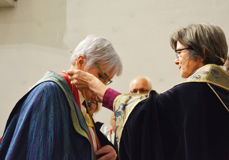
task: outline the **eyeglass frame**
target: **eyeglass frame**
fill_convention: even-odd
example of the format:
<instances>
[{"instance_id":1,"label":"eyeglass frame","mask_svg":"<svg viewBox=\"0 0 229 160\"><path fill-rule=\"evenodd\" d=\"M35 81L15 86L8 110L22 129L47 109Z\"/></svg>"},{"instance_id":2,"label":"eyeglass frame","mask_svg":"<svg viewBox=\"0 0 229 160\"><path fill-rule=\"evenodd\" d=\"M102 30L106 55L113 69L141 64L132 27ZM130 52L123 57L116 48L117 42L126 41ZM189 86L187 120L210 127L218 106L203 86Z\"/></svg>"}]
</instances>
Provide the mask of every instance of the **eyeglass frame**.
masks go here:
<instances>
[{"instance_id":1,"label":"eyeglass frame","mask_svg":"<svg viewBox=\"0 0 229 160\"><path fill-rule=\"evenodd\" d=\"M187 48L175 49L176 57L177 58L179 58L180 53L184 50L192 50L192 48L190 47L185 47Z\"/></svg>"},{"instance_id":2,"label":"eyeglass frame","mask_svg":"<svg viewBox=\"0 0 229 160\"><path fill-rule=\"evenodd\" d=\"M140 89L134 89L129 92L136 94L138 92L141 94L146 94L151 90L149 90L142 88Z\"/></svg>"},{"instance_id":3,"label":"eyeglass frame","mask_svg":"<svg viewBox=\"0 0 229 160\"><path fill-rule=\"evenodd\" d=\"M105 80L107 78L109 79L107 79L105 84L108 85L112 83L112 82L111 78L110 80L108 76L100 66L98 63L95 63L96 66L100 71L103 75L102 79Z\"/></svg>"}]
</instances>

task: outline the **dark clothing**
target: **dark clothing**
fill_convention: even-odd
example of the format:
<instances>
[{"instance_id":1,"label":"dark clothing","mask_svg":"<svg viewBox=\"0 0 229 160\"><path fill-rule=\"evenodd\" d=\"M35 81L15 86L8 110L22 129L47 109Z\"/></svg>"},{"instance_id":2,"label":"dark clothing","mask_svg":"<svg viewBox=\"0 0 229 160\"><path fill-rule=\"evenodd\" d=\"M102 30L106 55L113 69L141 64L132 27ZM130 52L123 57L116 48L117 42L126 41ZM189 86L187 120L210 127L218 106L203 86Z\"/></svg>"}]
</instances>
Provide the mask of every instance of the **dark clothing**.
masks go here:
<instances>
[{"instance_id":1,"label":"dark clothing","mask_svg":"<svg viewBox=\"0 0 229 160\"><path fill-rule=\"evenodd\" d=\"M171 89L163 93L158 95L154 92L151 92L148 98L142 101L134 108L127 121L123 130L120 142L120 151L119 155L121 160L229 160L229 114L220 101L206 83L189 82L178 85ZM213 85L212 86L223 100L226 105L229 106L229 91Z\"/></svg>"},{"instance_id":2,"label":"dark clothing","mask_svg":"<svg viewBox=\"0 0 229 160\"><path fill-rule=\"evenodd\" d=\"M209 64L201 67L184 82L161 94L158 94L154 91L151 92L148 98L143 95L123 94L116 97L111 96L114 101L106 104L113 104L115 113L116 129L116 137L119 148L119 156L120 160L229 160L229 77L228 73L219 66L213 64ZM111 95L112 90L107 90L104 99Z\"/></svg>"},{"instance_id":3,"label":"dark clothing","mask_svg":"<svg viewBox=\"0 0 229 160\"><path fill-rule=\"evenodd\" d=\"M117 149L115 147L107 138L100 130L100 129L103 124L104 123L98 122L96 122L95 125L96 132L98 137L99 137L100 142L102 146L109 145L111 145L116 151L117 153Z\"/></svg>"},{"instance_id":4,"label":"dark clothing","mask_svg":"<svg viewBox=\"0 0 229 160\"><path fill-rule=\"evenodd\" d=\"M96 122L95 125L96 132L98 137L99 137L100 142L102 146L109 145L110 145L115 149L116 153L118 153L117 146L116 147L114 143L114 146L108 139L100 130L100 129L104 123L98 122ZM116 160L119 160L117 156Z\"/></svg>"}]
</instances>

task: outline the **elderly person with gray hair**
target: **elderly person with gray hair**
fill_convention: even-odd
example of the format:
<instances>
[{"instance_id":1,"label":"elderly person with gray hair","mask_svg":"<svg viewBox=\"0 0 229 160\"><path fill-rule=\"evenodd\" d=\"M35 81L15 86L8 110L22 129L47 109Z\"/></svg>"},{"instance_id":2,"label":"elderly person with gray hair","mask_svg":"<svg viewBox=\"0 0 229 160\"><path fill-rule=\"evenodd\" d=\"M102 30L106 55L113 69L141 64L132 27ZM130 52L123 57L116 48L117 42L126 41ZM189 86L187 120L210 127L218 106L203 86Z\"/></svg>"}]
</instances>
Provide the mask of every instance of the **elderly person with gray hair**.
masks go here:
<instances>
[{"instance_id":1,"label":"elderly person with gray hair","mask_svg":"<svg viewBox=\"0 0 229 160\"><path fill-rule=\"evenodd\" d=\"M23 160L27 159L32 160L56 160L60 159L83 160L115 160L117 156L116 152L112 145L102 134L97 132L92 119L88 103L97 100L96 95L88 89L77 89L71 84L67 74L65 72L57 73L49 71L45 75L41 80L37 82L31 90L19 100L12 112L8 120L0 146L0 159L15 160ZM73 52L71 59L71 69L78 69L90 73L102 81L104 85L107 85L115 75L120 75L122 70L122 64L118 55L109 41L101 37L93 36L89 36L82 40L78 45Z\"/></svg>"},{"instance_id":2,"label":"elderly person with gray hair","mask_svg":"<svg viewBox=\"0 0 229 160\"><path fill-rule=\"evenodd\" d=\"M158 95L155 91L151 91L149 97L141 95L134 95L122 94L102 84L97 78L90 74L77 70L70 71L68 75L71 75L72 83L79 87L89 87L93 92L97 94L99 99L103 102L103 106L109 107L113 106L116 117L116 131L119 147L119 155L121 160L212 160L228 160L229 156L229 76L222 66L227 58L228 47L224 33L220 27L215 25L201 24L192 24L180 29L173 34L170 40L171 46L176 54L175 63L179 68L181 77L186 78L184 82Z\"/></svg>"}]
</instances>

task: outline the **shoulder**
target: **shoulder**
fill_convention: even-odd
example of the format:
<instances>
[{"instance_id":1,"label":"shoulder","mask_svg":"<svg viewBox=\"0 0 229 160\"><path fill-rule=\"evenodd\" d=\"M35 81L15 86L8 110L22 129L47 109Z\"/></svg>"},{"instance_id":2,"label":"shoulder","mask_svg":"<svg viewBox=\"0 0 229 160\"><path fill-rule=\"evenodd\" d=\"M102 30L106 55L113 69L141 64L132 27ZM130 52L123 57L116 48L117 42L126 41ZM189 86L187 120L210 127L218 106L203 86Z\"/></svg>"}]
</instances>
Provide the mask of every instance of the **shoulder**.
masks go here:
<instances>
[{"instance_id":1,"label":"shoulder","mask_svg":"<svg viewBox=\"0 0 229 160\"><path fill-rule=\"evenodd\" d=\"M62 92L61 93L61 89L58 85L58 84L52 81L47 81L43 82L37 85L33 88L32 88L28 94L28 96L31 95L35 96L39 96L39 97L44 95L49 96L55 96L57 94L61 94Z\"/></svg>"},{"instance_id":2,"label":"shoulder","mask_svg":"<svg viewBox=\"0 0 229 160\"><path fill-rule=\"evenodd\" d=\"M32 109L39 110L43 108L43 109L48 107L49 108L54 105L63 106L64 103L66 106L66 99L62 90L55 82L49 81L45 81L47 82L43 82L37 85L33 88L19 101L19 105L21 106L22 104L22 108ZM38 107L39 106L41 107Z\"/></svg>"},{"instance_id":3,"label":"shoulder","mask_svg":"<svg viewBox=\"0 0 229 160\"><path fill-rule=\"evenodd\" d=\"M56 82L52 81L46 81L44 82L43 82L37 85L32 89L34 90L38 90L38 89L42 90L46 90L59 88L58 84Z\"/></svg>"},{"instance_id":4,"label":"shoulder","mask_svg":"<svg viewBox=\"0 0 229 160\"><path fill-rule=\"evenodd\" d=\"M183 92L194 92L200 89L203 89L208 85L204 82L183 82L185 83L181 83L176 85L172 88L163 93L164 94L169 94Z\"/></svg>"},{"instance_id":5,"label":"shoulder","mask_svg":"<svg viewBox=\"0 0 229 160\"><path fill-rule=\"evenodd\" d=\"M185 83L183 83L179 84L168 90L160 94L159 94L158 98L160 99L160 98L164 99L162 98L169 98L169 97L173 98L183 96L181 97L188 96L189 96L193 94L198 94L207 90L205 89L208 89L207 84L205 83L189 82Z\"/></svg>"}]
</instances>

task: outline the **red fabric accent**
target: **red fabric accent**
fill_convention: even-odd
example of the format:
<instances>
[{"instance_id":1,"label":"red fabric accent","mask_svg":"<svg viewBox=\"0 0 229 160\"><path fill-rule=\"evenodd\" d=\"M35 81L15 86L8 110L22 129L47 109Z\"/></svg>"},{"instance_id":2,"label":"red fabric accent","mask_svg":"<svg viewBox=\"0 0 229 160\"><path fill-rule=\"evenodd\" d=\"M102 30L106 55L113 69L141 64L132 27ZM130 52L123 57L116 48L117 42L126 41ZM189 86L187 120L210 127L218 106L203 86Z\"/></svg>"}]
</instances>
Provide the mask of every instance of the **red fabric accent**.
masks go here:
<instances>
[{"instance_id":1,"label":"red fabric accent","mask_svg":"<svg viewBox=\"0 0 229 160\"><path fill-rule=\"evenodd\" d=\"M92 136L90 132L91 131L89 131L89 135L91 140L91 144L93 152L95 153L93 140L92 141ZM88 126L88 131L89 129L89 128Z\"/></svg>"},{"instance_id":2,"label":"red fabric accent","mask_svg":"<svg viewBox=\"0 0 229 160\"><path fill-rule=\"evenodd\" d=\"M70 79L68 77L67 73L63 72L60 73L60 74L64 79L65 77L65 79L67 82L72 92L79 107L81 108L81 105L79 97L77 88L71 84ZM93 141L91 135L90 131L89 130L89 135L91 140L93 152L95 152L94 149ZM100 144L98 140L97 144L98 150L100 148ZM97 136L95 130L94 131L96 136Z\"/></svg>"},{"instance_id":3,"label":"red fabric accent","mask_svg":"<svg viewBox=\"0 0 229 160\"><path fill-rule=\"evenodd\" d=\"M110 137L112 134L113 130L111 128L110 131Z\"/></svg>"},{"instance_id":4,"label":"red fabric accent","mask_svg":"<svg viewBox=\"0 0 229 160\"><path fill-rule=\"evenodd\" d=\"M101 146L100 141L97 135L95 128L93 126L93 130L95 134L97 146L97 150L101 149Z\"/></svg>"},{"instance_id":5,"label":"red fabric accent","mask_svg":"<svg viewBox=\"0 0 229 160\"><path fill-rule=\"evenodd\" d=\"M2 138L1 136L0 141L1 143Z\"/></svg>"},{"instance_id":6,"label":"red fabric accent","mask_svg":"<svg viewBox=\"0 0 229 160\"><path fill-rule=\"evenodd\" d=\"M69 78L68 77L67 73L63 72L61 72L60 74L64 79L65 77L65 79L67 82L69 86L72 91L76 101L79 107L81 108L81 106L79 98L78 91L75 86L72 85Z\"/></svg>"}]
</instances>

